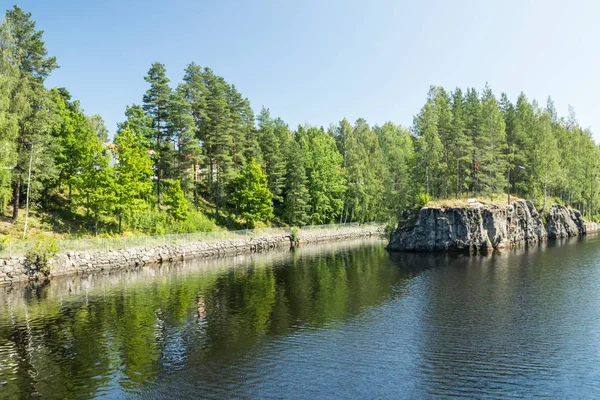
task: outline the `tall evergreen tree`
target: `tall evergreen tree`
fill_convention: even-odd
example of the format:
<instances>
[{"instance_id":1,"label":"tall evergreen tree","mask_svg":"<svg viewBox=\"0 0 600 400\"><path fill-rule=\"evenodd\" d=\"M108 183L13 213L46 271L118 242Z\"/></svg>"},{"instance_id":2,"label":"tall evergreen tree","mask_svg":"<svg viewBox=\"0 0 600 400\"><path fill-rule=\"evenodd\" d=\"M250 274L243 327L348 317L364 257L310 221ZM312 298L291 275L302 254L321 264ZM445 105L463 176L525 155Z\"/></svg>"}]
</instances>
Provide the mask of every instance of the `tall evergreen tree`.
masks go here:
<instances>
[{"instance_id":1,"label":"tall evergreen tree","mask_svg":"<svg viewBox=\"0 0 600 400\"><path fill-rule=\"evenodd\" d=\"M283 200L282 196L282 192L285 185L285 169L286 167L281 150L280 138L276 133L276 126L275 121L271 118L269 110L263 107L258 117L258 124L259 128L258 135L264 166L267 176L267 180L269 189L273 195L273 200L279 204Z\"/></svg>"},{"instance_id":2,"label":"tall evergreen tree","mask_svg":"<svg viewBox=\"0 0 600 400\"><path fill-rule=\"evenodd\" d=\"M215 204L216 215L219 216L219 209L225 189L235 178L235 171L233 167L233 159L232 155L233 139L231 132L231 118L227 98L227 86L224 80L213 73L210 69L206 68L204 72L204 83L207 90L205 115L202 121L200 129L200 137L203 142L208 162L208 171L209 183Z\"/></svg>"},{"instance_id":3,"label":"tall evergreen tree","mask_svg":"<svg viewBox=\"0 0 600 400\"><path fill-rule=\"evenodd\" d=\"M506 151L507 145L504 119L500 111L498 103L491 90L487 85L482 94L481 119L480 133L477 144L480 148L480 167L477 172L476 179L481 184L481 188L493 193L497 193L506 187L507 166L506 159Z\"/></svg>"},{"instance_id":4,"label":"tall evergreen tree","mask_svg":"<svg viewBox=\"0 0 600 400\"><path fill-rule=\"evenodd\" d=\"M189 193L196 193L195 189L196 181L195 183L196 166L200 164L202 158L200 142L197 136L196 128L192 112L191 105L188 101L185 94L185 89L183 85L179 85L176 90L172 93L169 102L169 108L167 122L169 137L173 138L176 150L176 160L172 178L180 181L180 185L183 191ZM197 199L195 194L194 197L195 204L197 204Z\"/></svg>"},{"instance_id":5,"label":"tall evergreen tree","mask_svg":"<svg viewBox=\"0 0 600 400\"><path fill-rule=\"evenodd\" d=\"M440 162L440 167L443 172L438 178L443 180L440 184L440 189L444 197L448 197L450 180L450 152L452 143L452 114L450 106L451 100L447 92L442 87L431 87L429 96L435 105L437 118L437 131L442 147L442 156Z\"/></svg>"},{"instance_id":6,"label":"tall evergreen tree","mask_svg":"<svg viewBox=\"0 0 600 400\"><path fill-rule=\"evenodd\" d=\"M151 66L147 74L144 78L146 82L150 84L150 88L146 92L143 97L143 109L152 117L153 137L155 144L155 153L157 203L160 208L161 202L161 189L162 169L164 169L163 159L167 156L166 152L170 150L169 146L164 146L162 141L164 137L168 135L167 126L167 122L169 111L169 101L171 97L171 89L169 85L169 80L166 75L166 69L163 63L158 62L154 62Z\"/></svg>"},{"instance_id":7,"label":"tall evergreen tree","mask_svg":"<svg viewBox=\"0 0 600 400\"><path fill-rule=\"evenodd\" d=\"M467 130L464 99L461 88L457 88L452 95L452 103L451 107L452 119L451 148L451 157L454 162L452 168L455 174L454 181L456 198L469 189L472 182L471 175L471 166L473 150L472 136L468 134Z\"/></svg>"},{"instance_id":8,"label":"tall evergreen tree","mask_svg":"<svg viewBox=\"0 0 600 400\"><path fill-rule=\"evenodd\" d=\"M11 41L5 41L5 45L13 46L9 49L11 62L17 70L16 84L12 88L11 98L27 99L27 102L16 102L11 104L10 112L16 115L19 127L16 143L17 157L16 164L12 171L13 199L13 218L17 219L20 200L24 182L28 181L29 160L32 159L34 168L31 181L33 194L44 185L43 182L52 180L55 171L52 164L54 147L51 140L50 127L53 122L53 116L51 112L52 102L44 86L44 82L51 72L58 67L55 57L49 57L42 37L43 31L36 30L36 24L31 18L31 13L27 13L17 6L6 12L4 30Z\"/></svg>"},{"instance_id":9,"label":"tall evergreen tree","mask_svg":"<svg viewBox=\"0 0 600 400\"><path fill-rule=\"evenodd\" d=\"M11 175L12 169L17 160L16 147L16 140L19 134L19 114L14 111L25 108L26 99L22 92L17 90L17 86L19 82L19 70L13 61L12 55L15 48L15 44L10 32L10 27L6 23L0 23L0 207L5 208L11 196Z\"/></svg>"}]
</instances>

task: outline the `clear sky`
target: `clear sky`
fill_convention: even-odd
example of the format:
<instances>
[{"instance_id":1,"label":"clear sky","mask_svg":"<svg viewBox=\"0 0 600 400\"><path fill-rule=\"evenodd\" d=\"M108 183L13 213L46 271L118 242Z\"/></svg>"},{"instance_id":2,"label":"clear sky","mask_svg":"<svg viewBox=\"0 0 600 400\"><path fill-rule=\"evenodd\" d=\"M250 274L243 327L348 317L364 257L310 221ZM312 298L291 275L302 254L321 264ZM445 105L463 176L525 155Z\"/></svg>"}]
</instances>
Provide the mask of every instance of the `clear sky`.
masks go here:
<instances>
[{"instance_id":1,"label":"clear sky","mask_svg":"<svg viewBox=\"0 0 600 400\"><path fill-rule=\"evenodd\" d=\"M544 106L547 96L552 95L559 114L566 117L569 104L574 105L579 123L596 131L595 138L600 140L600 79L600 50L600 3L595 1L484 1L304 0L300 1L166 0L22 0L17 3L32 14L39 29L45 30L44 36L50 55L56 55L61 66L48 80L48 86L64 86L80 101L87 114L101 113L111 133L115 131L127 104L140 103L147 86L143 78L153 60L164 62L173 83L180 81L185 65L192 61L211 68L247 96L257 112L263 104L293 127L305 123L327 126L345 117L351 120L362 117L372 124L381 124L388 120L408 126L424 102L430 85L440 85L449 89L474 86L481 90L488 81L497 96L504 90L513 101L521 90ZM8 8L12 5L9 0L1 2Z\"/></svg>"}]
</instances>

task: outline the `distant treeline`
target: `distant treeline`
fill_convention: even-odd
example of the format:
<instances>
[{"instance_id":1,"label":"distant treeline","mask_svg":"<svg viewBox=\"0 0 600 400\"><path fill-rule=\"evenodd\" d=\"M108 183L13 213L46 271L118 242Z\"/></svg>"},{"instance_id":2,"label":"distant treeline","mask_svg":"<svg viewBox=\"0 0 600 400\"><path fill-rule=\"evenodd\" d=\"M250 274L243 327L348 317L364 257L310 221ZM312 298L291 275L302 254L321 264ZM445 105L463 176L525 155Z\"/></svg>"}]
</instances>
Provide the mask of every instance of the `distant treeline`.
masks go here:
<instances>
[{"instance_id":1,"label":"distant treeline","mask_svg":"<svg viewBox=\"0 0 600 400\"><path fill-rule=\"evenodd\" d=\"M135 225L139 215L152 210L173 222L187 220L196 209L209 210L219 223L225 215L239 225L253 226L264 223L297 225L396 219L398 212L425 198L494 195L508 190L521 197L534 198L543 206L549 197L581 208L591 215L598 209L599 152L590 132L578 126L572 109L567 120L558 117L550 98L544 109L521 94L513 105L503 93L498 100L487 85L481 94L474 89L447 91L439 87L432 87L410 130L390 122L371 128L363 118L351 123L345 119L328 127L299 126L294 130L264 107L256 118L250 103L234 86L208 68L190 62L177 85L169 82L164 65L155 61L144 78L148 84L147 93L140 94L141 104L126 107L125 117L111 143L101 116L87 116L65 88L46 89L43 82L58 65L55 57L48 56L41 31L36 30L31 15L16 6L7 12L0 30L0 206L12 205L15 220L29 190L33 207L43 210L51 198L64 198L73 214L83 212L95 232L100 224L105 230L122 229L122 224Z\"/></svg>"}]
</instances>

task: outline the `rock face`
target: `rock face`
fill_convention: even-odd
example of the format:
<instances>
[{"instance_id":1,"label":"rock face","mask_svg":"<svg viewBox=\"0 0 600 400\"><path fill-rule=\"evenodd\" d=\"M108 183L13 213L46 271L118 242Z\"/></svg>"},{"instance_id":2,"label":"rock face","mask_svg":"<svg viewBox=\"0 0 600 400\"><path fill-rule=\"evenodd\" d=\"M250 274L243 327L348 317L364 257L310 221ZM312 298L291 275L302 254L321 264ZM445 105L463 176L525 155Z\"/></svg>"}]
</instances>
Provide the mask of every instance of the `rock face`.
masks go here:
<instances>
[{"instance_id":1,"label":"rock face","mask_svg":"<svg viewBox=\"0 0 600 400\"><path fill-rule=\"evenodd\" d=\"M488 205L479 207L441 208L424 208L411 216L392 233L388 249L395 251L452 251L487 252L496 249L534 243L550 238L560 238L585 234L586 226L579 212L559 205L553 205L547 215L543 217L538 213L531 201L519 200L506 207Z\"/></svg>"},{"instance_id":2,"label":"rock face","mask_svg":"<svg viewBox=\"0 0 600 400\"><path fill-rule=\"evenodd\" d=\"M579 211L562 207L564 206L553 205L550 209L547 216L546 230L549 238L561 238L582 235L586 233L586 226Z\"/></svg>"}]
</instances>

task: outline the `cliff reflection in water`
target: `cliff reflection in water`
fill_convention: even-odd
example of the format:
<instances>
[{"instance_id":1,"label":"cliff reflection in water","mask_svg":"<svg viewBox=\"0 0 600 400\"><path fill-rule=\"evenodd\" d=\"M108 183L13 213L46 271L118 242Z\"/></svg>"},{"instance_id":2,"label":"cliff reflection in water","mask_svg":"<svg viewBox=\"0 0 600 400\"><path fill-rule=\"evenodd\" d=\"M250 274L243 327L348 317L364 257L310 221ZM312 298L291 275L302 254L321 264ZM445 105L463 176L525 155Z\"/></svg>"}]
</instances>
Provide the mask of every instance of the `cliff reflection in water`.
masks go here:
<instances>
[{"instance_id":1,"label":"cliff reflection in water","mask_svg":"<svg viewBox=\"0 0 600 400\"><path fill-rule=\"evenodd\" d=\"M320 246L302 249L293 254L287 252L207 261L189 265L167 266L70 279L58 279L45 286L32 284L17 288L2 288L0 295L0 392L11 397L38 395L57 397L80 395L86 397L117 389L134 390L153 380L161 371L183 368L192 359L210 362L232 356L238 357L250 350L265 336L280 335L308 327L316 329L359 313L363 308L376 305L386 300L392 286L409 276L389 263L380 262L388 256L381 245L374 247L372 241L365 244L355 243Z\"/></svg>"}]
</instances>

